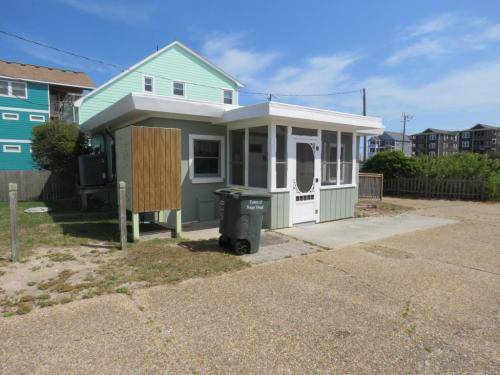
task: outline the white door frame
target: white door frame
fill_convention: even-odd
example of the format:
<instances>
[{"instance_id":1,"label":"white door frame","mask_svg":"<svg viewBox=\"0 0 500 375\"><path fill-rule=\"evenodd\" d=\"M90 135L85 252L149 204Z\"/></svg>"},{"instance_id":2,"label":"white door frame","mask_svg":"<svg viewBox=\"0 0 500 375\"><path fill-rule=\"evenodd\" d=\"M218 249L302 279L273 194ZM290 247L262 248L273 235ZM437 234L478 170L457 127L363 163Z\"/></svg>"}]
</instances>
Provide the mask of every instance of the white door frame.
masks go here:
<instances>
[{"instance_id":1,"label":"white door frame","mask_svg":"<svg viewBox=\"0 0 500 375\"><path fill-rule=\"evenodd\" d=\"M312 194L314 194L312 220L318 223L320 219L319 213L320 209L320 195L321 162L321 137L320 130L318 136L303 136L293 135L289 133L290 137L289 148L289 172L290 179L289 183L290 191L290 219L291 217L290 225L301 223L295 221L296 201L297 192L296 189L296 143L304 143L313 144L314 160L314 174Z\"/></svg>"}]
</instances>

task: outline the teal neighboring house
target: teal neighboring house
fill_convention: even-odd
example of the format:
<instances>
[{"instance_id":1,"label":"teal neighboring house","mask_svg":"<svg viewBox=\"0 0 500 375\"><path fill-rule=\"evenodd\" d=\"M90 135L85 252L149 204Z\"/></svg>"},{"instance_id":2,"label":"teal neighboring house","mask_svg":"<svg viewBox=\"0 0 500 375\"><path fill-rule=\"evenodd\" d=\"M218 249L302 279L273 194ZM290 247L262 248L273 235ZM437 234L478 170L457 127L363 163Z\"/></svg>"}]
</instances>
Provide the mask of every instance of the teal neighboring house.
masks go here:
<instances>
[{"instance_id":1,"label":"teal neighboring house","mask_svg":"<svg viewBox=\"0 0 500 375\"><path fill-rule=\"evenodd\" d=\"M31 140L33 127L51 120L59 119L70 122L75 121L73 103L89 90L93 89L94 85L89 76L85 73L27 64L0 60L0 170L25 170L36 169L31 156Z\"/></svg>"},{"instance_id":2,"label":"teal neighboring house","mask_svg":"<svg viewBox=\"0 0 500 375\"><path fill-rule=\"evenodd\" d=\"M381 134L384 129L381 119L329 110L269 101L246 106L239 105L239 91L244 84L177 40L131 67L77 101L79 123L83 131L93 136L94 152L105 154L108 163L106 175L108 182L127 181L130 189L140 174L131 173L130 141L122 141L130 126L181 129L181 207L183 223L214 220L219 214L213 191L226 185L269 192L271 199L264 225L270 228L288 227L305 222L320 222L352 217L357 196L357 147L360 136ZM156 217L180 221L177 208L174 219L171 212L155 211ZM149 162L142 167L155 174L154 151L150 151ZM138 233L138 226L142 212L133 212L134 238ZM165 186L149 186L146 193L152 194ZM152 145L157 140L151 139L151 147L140 143L145 149L156 150Z\"/></svg>"}]
</instances>

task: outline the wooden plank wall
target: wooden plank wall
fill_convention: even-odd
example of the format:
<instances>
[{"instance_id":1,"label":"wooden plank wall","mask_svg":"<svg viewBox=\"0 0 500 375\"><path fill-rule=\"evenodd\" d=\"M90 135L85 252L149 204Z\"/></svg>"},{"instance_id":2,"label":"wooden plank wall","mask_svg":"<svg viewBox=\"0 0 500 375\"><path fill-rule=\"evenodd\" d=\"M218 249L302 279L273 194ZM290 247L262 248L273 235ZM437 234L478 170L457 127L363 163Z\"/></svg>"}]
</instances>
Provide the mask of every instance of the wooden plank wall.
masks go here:
<instances>
[{"instance_id":1,"label":"wooden plank wall","mask_svg":"<svg viewBox=\"0 0 500 375\"><path fill-rule=\"evenodd\" d=\"M181 129L176 129L145 127L134 127L131 134L132 140L132 158L133 212L137 213L167 210L177 210L181 208Z\"/></svg>"},{"instance_id":2,"label":"wooden plank wall","mask_svg":"<svg viewBox=\"0 0 500 375\"><path fill-rule=\"evenodd\" d=\"M382 199L383 195L383 174L367 173L359 173L358 190L358 198L373 198Z\"/></svg>"},{"instance_id":3,"label":"wooden plank wall","mask_svg":"<svg viewBox=\"0 0 500 375\"><path fill-rule=\"evenodd\" d=\"M35 200L47 201L73 197L77 195L75 187L68 184L49 171L43 170L19 170L17 171L0 171L0 201L8 201L8 183L16 183L18 186L18 200L22 201Z\"/></svg>"}]
</instances>

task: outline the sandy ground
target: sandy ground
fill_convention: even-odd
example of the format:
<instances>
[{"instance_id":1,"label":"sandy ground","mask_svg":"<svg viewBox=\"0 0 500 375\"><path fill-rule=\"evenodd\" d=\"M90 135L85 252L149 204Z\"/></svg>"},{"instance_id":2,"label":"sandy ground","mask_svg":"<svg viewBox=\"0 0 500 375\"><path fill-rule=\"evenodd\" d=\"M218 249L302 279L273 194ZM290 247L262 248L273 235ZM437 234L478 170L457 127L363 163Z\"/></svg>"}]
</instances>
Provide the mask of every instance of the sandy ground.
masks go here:
<instances>
[{"instance_id":1,"label":"sandy ground","mask_svg":"<svg viewBox=\"0 0 500 375\"><path fill-rule=\"evenodd\" d=\"M193 279L174 286L163 286L135 291L132 296L111 295L38 310L27 315L0 319L0 373L149 373L156 372L181 373L312 373L500 373L500 331L500 204L436 201L390 200L398 204L409 205L420 215L456 219L457 223L342 248L255 266L248 269L205 279Z\"/></svg>"}]
</instances>

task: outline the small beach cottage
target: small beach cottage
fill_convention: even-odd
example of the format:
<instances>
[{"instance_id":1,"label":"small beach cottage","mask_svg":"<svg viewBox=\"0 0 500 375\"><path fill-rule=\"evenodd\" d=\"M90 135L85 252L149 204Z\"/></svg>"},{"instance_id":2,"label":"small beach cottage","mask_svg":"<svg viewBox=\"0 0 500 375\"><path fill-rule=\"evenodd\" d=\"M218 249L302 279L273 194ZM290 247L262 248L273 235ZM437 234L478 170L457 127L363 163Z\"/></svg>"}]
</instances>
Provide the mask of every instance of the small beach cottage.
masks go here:
<instances>
[{"instance_id":1,"label":"small beach cottage","mask_svg":"<svg viewBox=\"0 0 500 375\"><path fill-rule=\"evenodd\" d=\"M141 192L132 192L127 196L128 206L132 213L134 228L134 237L138 237L138 224L140 211L166 211L165 220L176 222L210 221L217 217L218 211L213 192L217 188L229 185L265 190L272 194L264 225L270 228L280 228L306 222L321 222L352 217L357 196L357 157L359 136L381 134L384 130L381 119L377 118L270 101L246 106L238 105L238 93L243 84L181 43L175 41L146 58L88 94L76 103L81 129L92 135L95 151L106 153L108 164L108 181L125 180L131 191L141 179ZM180 163L177 190L173 191L173 183L162 178L166 171L177 171L177 165L167 165L178 157L162 150L178 150ZM180 195L178 207L161 205L169 191ZM156 128L158 132L134 141L143 129ZM161 129L179 129L177 135L160 135ZM150 198L155 204L138 206Z\"/></svg>"}]
</instances>

